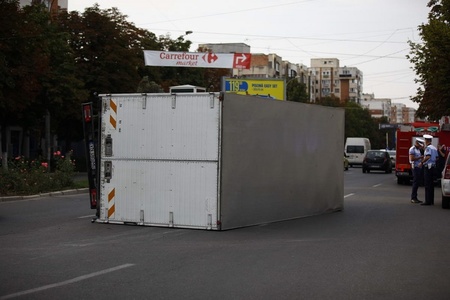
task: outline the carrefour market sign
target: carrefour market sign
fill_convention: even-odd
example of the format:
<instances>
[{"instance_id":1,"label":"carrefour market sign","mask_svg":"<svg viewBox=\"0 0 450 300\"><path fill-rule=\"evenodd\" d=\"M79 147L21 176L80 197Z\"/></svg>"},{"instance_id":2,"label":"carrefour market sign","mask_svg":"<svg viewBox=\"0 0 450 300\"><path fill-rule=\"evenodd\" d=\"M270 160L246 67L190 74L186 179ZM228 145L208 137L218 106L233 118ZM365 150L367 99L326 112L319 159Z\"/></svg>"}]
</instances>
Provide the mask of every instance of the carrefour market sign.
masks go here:
<instances>
[{"instance_id":1,"label":"carrefour market sign","mask_svg":"<svg viewBox=\"0 0 450 300\"><path fill-rule=\"evenodd\" d=\"M251 54L247 53L213 53L191 52L179 52L157 51L144 50L144 58L146 66L192 67L211 68L227 68L250 69Z\"/></svg>"},{"instance_id":2,"label":"carrefour market sign","mask_svg":"<svg viewBox=\"0 0 450 300\"><path fill-rule=\"evenodd\" d=\"M222 90L226 92L230 92L243 95L251 95L261 97L274 99L279 100L285 100L285 81L282 79L246 79L224 78L222 85Z\"/></svg>"}]
</instances>

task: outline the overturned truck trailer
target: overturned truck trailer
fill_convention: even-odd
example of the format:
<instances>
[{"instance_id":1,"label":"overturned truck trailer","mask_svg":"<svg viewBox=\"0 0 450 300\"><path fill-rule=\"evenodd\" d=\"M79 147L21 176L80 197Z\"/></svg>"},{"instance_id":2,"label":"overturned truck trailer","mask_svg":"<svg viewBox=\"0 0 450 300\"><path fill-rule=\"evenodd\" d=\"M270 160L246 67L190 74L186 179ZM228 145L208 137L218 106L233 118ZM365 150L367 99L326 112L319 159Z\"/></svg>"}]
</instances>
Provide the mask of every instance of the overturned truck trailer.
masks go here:
<instances>
[{"instance_id":1,"label":"overturned truck trailer","mask_svg":"<svg viewBox=\"0 0 450 300\"><path fill-rule=\"evenodd\" d=\"M183 93L179 94L124 94L100 95L101 105L98 148L96 205L98 209L97 222L217 230L223 230L320 214L343 209L343 171L342 154L344 135L344 110L314 105L232 94L200 93Z\"/></svg>"}]
</instances>

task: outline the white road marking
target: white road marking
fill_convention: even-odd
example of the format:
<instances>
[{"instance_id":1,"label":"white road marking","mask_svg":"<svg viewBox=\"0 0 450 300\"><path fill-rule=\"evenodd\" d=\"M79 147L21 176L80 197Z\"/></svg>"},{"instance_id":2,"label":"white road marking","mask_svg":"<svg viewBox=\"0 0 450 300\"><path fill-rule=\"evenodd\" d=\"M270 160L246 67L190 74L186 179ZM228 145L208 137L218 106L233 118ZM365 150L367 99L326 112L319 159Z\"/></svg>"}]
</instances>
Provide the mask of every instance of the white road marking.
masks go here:
<instances>
[{"instance_id":1,"label":"white road marking","mask_svg":"<svg viewBox=\"0 0 450 300\"><path fill-rule=\"evenodd\" d=\"M350 194L344 196L344 198L346 198L354 195L354 193L350 193Z\"/></svg>"},{"instance_id":2,"label":"white road marking","mask_svg":"<svg viewBox=\"0 0 450 300\"><path fill-rule=\"evenodd\" d=\"M381 184L377 184L375 185L371 186L373 187L377 187L383 185Z\"/></svg>"},{"instance_id":3,"label":"white road marking","mask_svg":"<svg viewBox=\"0 0 450 300\"><path fill-rule=\"evenodd\" d=\"M119 266L103 270L89 274L77 277L69 280L40 287L19 292L3 296L0 297L0 300L13 298L34 293L45 290L66 285L74 283L88 279L97 276L104 275L104 274L116 271L133 266L135 265L133 264L125 264Z\"/></svg>"},{"instance_id":4,"label":"white road marking","mask_svg":"<svg viewBox=\"0 0 450 300\"><path fill-rule=\"evenodd\" d=\"M89 216L84 216L78 217L79 219L88 218L92 218L96 216L94 215L87 215Z\"/></svg>"}]
</instances>

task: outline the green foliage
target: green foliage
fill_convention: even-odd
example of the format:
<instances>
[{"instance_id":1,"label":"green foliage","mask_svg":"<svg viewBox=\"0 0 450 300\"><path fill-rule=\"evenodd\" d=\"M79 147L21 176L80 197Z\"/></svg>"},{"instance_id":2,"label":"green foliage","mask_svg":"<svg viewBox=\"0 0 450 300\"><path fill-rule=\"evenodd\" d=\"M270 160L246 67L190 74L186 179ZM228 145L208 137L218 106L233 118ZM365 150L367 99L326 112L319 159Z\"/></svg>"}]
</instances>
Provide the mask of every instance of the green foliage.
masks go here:
<instances>
[{"instance_id":1,"label":"green foliage","mask_svg":"<svg viewBox=\"0 0 450 300\"><path fill-rule=\"evenodd\" d=\"M142 50L143 44L142 40L155 38L151 34L144 30L137 28L131 23L126 20L126 16L122 15L117 8L101 10L97 4L81 14L74 11L69 14L59 16L59 26L60 30L70 35L70 46L73 53L76 66L77 77L84 82L84 87L91 95L95 92L102 93L124 93L135 92L137 85L141 79L137 69L144 66Z\"/></svg>"},{"instance_id":2,"label":"green foliage","mask_svg":"<svg viewBox=\"0 0 450 300\"><path fill-rule=\"evenodd\" d=\"M0 77L5 79L5 85L0 85L0 125L4 130L8 125L20 126L26 130L29 129L39 131L43 125L43 116L48 110L52 117L52 132L57 134L61 138L81 139L81 130L74 125L80 123L80 103L87 97L87 93L84 89L84 83L77 77L74 57L67 41L70 39L70 35L61 31L55 22L52 22L47 9L42 5L26 6L22 9L2 0L0 4L0 9L9 11L0 20L0 54L1 58Z\"/></svg>"},{"instance_id":3,"label":"green foliage","mask_svg":"<svg viewBox=\"0 0 450 300\"><path fill-rule=\"evenodd\" d=\"M305 84L300 82L295 79L291 79L287 81L286 86L286 93L287 101L291 101L298 102L306 103L309 102L309 96L307 92L307 88Z\"/></svg>"},{"instance_id":4,"label":"green foliage","mask_svg":"<svg viewBox=\"0 0 450 300\"><path fill-rule=\"evenodd\" d=\"M394 145L386 145L385 137L386 131L379 129L379 123L387 123L387 118L381 119L372 118L368 109L364 108L357 103L349 101L342 103L340 102L339 98L333 97L324 97L317 100L315 104L320 105L334 107L342 107L345 111L345 135L344 139L348 137L365 137L370 139L373 149L379 149Z\"/></svg>"},{"instance_id":5,"label":"green foliage","mask_svg":"<svg viewBox=\"0 0 450 300\"><path fill-rule=\"evenodd\" d=\"M324 97L317 100L316 100L315 104L326 106L335 107L341 107L342 105L339 98L338 98L333 95L332 96ZM356 106L359 107L359 106L360 105Z\"/></svg>"},{"instance_id":6,"label":"green foliage","mask_svg":"<svg viewBox=\"0 0 450 300\"><path fill-rule=\"evenodd\" d=\"M154 82L154 81L149 82L148 76L144 76L144 77L140 82L137 89L137 93L162 93L163 91L162 87Z\"/></svg>"},{"instance_id":7,"label":"green foliage","mask_svg":"<svg viewBox=\"0 0 450 300\"><path fill-rule=\"evenodd\" d=\"M29 195L60 190L66 188L72 188L74 185L73 179L74 169L74 161L70 160L70 156L66 157L61 156L59 152L54 152L54 160L50 163L39 160L27 160L22 156L8 162L9 170L0 170L0 195ZM55 171L49 172L53 163Z\"/></svg>"},{"instance_id":8,"label":"green foliage","mask_svg":"<svg viewBox=\"0 0 450 300\"><path fill-rule=\"evenodd\" d=\"M431 0L428 4L430 11L427 24L423 24L418 27L423 43L414 43L409 40L410 48L410 55L406 56L414 66L413 68L418 77L415 81L421 85L417 90L417 94L411 99L420 104L416 114L423 118L427 117L431 120L437 120L446 115L450 115L450 84L448 80L450 77L450 43L447 42L450 40L450 0Z\"/></svg>"}]
</instances>

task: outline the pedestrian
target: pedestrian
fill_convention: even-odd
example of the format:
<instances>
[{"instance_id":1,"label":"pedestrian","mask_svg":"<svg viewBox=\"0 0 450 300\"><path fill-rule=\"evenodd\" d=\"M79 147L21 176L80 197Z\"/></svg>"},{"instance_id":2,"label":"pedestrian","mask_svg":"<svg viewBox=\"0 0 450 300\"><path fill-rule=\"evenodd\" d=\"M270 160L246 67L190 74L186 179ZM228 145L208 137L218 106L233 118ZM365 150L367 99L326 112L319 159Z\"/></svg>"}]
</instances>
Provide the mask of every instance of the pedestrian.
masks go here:
<instances>
[{"instance_id":1,"label":"pedestrian","mask_svg":"<svg viewBox=\"0 0 450 300\"><path fill-rule=\"evenodd\" d=\"M424 135L425 143L426 147L424 153L424 157L420 164L424 169L425 198L425 202L420 205L434 205L434 176L438 154L436 147L432 145L432 135Z\"/></svg>"},{"instance_id":2,"label":"pedestrian","mask_svg":"<svg viewBox=\"0 0 450 300\"><path fill-rule=\"evenodd\" d=\"M417 138L413 146L409 150L409 162L411 163L411 167L413 176L413 181L411 195L411 203L422 203L417 196L418 187L422 181L423 175L423 170L422 166L419 166L423 158L422 151L424 144L424 140Z\"/></svg>"}]
</instances>

